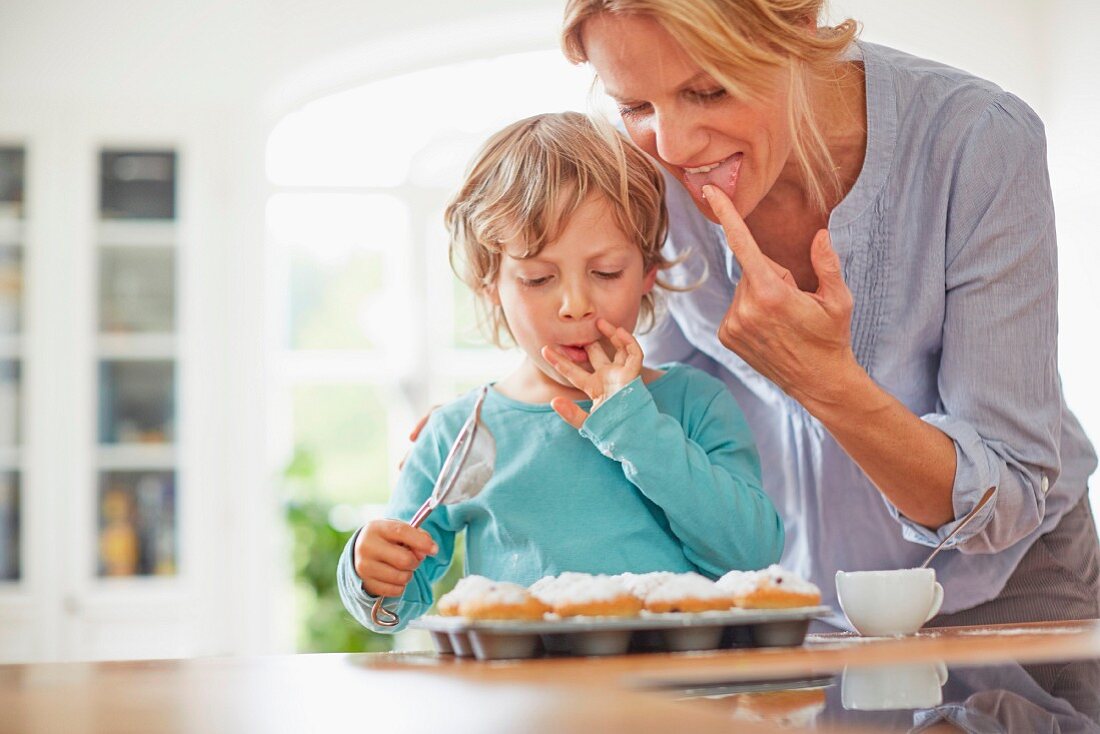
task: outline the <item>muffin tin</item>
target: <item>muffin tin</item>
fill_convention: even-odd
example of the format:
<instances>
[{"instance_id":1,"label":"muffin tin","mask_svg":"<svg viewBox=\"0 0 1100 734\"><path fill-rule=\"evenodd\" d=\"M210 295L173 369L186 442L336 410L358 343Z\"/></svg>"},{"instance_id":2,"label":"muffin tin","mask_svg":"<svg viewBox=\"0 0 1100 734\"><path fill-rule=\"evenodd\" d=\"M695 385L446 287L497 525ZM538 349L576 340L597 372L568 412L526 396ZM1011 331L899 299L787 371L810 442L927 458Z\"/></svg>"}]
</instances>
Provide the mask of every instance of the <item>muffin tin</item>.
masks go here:
<instances>
[{"instance_id":1,"label":"muffin tin","mask_svg":"<svg viewBox=\"0 0 1100 734\"><path fill-rule=\"evenodd\" d=\"M522 621L470 620L459 617L428 616L412 622L410 626L428 630L438 653L485 660L534 658L549 655L580 656L600 656L650 652L673 652L724 649L739 647L801 646L811 620L827 616L832 612L827 605L787 609L732 610L696 613L646 613L630 618L598 617L547 618L540 621Z\"/></svg>"}]
</instances>

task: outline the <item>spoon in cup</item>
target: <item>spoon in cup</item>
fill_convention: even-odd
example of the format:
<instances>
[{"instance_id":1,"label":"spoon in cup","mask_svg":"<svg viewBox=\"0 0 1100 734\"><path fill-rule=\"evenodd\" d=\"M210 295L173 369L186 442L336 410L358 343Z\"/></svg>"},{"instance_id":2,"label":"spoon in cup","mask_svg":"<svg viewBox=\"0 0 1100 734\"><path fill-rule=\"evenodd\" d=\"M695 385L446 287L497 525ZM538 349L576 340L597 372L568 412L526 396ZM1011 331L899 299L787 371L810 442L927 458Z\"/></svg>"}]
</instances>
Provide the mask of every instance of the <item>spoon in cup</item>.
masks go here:
<instances>
[{"instance_id":1,"label":"spoon in cup","mask_svg":"<svg viewBox=\"0 0 1100 734\"><path fill-rule=\"evenodd\" d=\"M946 543L958 534L977 514L992 498L997 490L995 486L987 489L975 507L965 515L953 531L946 536L935 548L925 561L918 568L926 568L935 556L942 550Z\"/></svg>"}]
</instances>

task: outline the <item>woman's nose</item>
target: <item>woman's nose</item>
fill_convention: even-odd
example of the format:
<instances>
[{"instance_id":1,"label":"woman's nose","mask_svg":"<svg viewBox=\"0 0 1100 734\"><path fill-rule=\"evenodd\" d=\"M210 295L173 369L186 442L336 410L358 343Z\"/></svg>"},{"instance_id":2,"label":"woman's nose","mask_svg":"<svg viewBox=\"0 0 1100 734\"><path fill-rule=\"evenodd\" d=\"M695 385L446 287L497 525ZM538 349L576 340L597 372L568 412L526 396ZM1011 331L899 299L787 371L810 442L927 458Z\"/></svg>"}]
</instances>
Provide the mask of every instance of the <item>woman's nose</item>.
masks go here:
<instances>
[{"instance_id":1,"label":"woman's nose","mask_svg":"<svg viewBox=\"0 0 1100 734\"><path fill-rule=\"evenodd\" d=\"M581 320L593 316L595 312L594 305L585 287L579 284L564 284L561 293L561 301L559 309L559 317L568 320Z\"/></svg>"},{"instance_id":2,"label":"woman's nose","mask_svg":"<svg viewBox=\"0 0 1100 734\"><path fill-rule=\"evenodd\" d=\"M662 114L658 112L654 119L653 130L658 155L661 160L674 165L697 164L707 162L698 160L698 156L707 146L707 137L704 128L695 122L690 114Z\"/></svg>"}]
</instances>

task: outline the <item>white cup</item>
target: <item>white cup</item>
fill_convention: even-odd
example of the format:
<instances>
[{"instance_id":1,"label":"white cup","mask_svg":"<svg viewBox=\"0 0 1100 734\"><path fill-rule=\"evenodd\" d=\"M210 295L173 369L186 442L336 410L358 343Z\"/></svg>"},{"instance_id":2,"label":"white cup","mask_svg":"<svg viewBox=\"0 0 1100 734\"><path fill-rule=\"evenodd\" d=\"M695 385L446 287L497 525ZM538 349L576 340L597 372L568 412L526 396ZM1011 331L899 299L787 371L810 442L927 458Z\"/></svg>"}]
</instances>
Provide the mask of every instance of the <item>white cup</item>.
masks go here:
<instances>
[{"instance_id":1,"label":"white cup","mask_svg":"<svg viewBox=\"0 0 1100 734\"><path fill-rule=\"evenodd\" d=\"M863 636L896 636L912 634L939 611L943 598L943 588L935 579L935 570L930 568L917 568L877 571L846 572L838 571L835 578L837 594L843 611L854 628Z\"/></svg>"},{"instance_id":2,"label":"white cup","mask_svg":"<svg viewBox=\"0 0 1100 734\"><path fill-rule=\"evenodd\" d=\"M942 704L942 686L946 683L948 676L945 664L940 661L925 663L918 663L865 667L845 667L842 674L841 689L842 706L846 710L862 710L866 711L929 708Z\"/></svg>"}]
</instances>

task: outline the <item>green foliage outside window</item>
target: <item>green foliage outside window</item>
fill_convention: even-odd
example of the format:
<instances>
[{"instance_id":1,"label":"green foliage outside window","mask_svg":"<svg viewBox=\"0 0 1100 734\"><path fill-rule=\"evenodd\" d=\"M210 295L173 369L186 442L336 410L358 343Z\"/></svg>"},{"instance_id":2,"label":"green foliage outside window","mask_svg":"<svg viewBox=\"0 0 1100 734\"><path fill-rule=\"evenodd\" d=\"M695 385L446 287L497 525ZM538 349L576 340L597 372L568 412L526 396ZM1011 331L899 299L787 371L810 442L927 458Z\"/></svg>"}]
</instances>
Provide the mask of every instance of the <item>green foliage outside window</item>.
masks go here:
<instances>
[{"instance_id":1,"label":"green foliage outside window","mask_svg":"<svg viewBox=\"0 0 1100 734\"><path fill-rule=\"evenodd\" d=\"M329 519L336 503L323 497L318 489L319 463L314 452L300 444L284 471L285 497L284 512L292 538L292 554L295 588L295 611L297 623L297 648L299 652L375 652L393 649L393 636L373 632L361 626L343 607L336 584L337 564L351 533L333 527ZM454 561L446 575L435 587L436 598L450 590L461 575L463 564L463 550L460 542L456 547Z\"/></svg>"}]
</instances>

